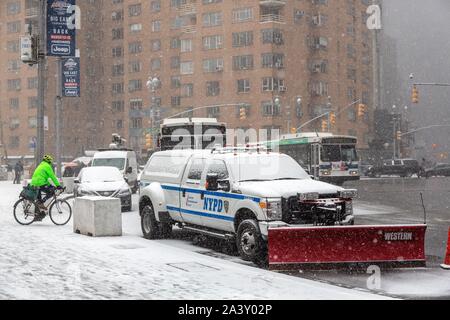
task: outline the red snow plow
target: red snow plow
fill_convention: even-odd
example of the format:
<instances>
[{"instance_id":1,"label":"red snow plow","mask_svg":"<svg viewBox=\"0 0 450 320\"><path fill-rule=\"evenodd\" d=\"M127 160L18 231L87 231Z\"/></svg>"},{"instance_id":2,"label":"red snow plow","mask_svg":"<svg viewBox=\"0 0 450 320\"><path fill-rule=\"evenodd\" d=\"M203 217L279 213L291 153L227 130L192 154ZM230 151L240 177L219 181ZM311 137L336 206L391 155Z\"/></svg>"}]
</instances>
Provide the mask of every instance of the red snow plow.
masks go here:
<instances>
[{"instance_id":1,"label":"red snow plow","mask_svg":"<svg viewBox=\"0 0 450 320\"><path fill-rule=\"evenodd\" d=\"M322 227L292 227L270 228L268 233L269 269L282 271L298 270L355 269L366 267L370 265L377 265L383 268L410 267L424 267L426 263L424 246L426 225L395 225L377 226L344 226Z\"/></svg>"}]
</instances>

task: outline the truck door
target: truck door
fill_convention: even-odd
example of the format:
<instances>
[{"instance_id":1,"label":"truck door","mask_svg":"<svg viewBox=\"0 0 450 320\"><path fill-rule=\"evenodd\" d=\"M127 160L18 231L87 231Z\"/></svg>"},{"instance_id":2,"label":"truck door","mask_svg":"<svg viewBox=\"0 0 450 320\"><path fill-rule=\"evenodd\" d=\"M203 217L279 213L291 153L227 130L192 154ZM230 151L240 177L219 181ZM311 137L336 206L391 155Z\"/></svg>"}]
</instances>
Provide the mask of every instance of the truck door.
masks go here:
<instances>
[{"instance_id":1,"label":"truck door","mask_svg":"<svg viewBox=\"0 0 450 320\"><path fill-rule=\"evenodd\" d=\"M206 165L206 160L201 158L191 158L188 164L187 170L185 172L182 181L180 191L180 210L184 222L199 226L203 226L202 212L204 195L205 195L204 188L201 184L202 178L202 174Z\"/></svg>"},{"instance_id":2,"label":"truck door","mask_svg":"<svg viewBox=\"0 0 450 320\"><path fill-rule=\"evenodd\" d=\"M234 227L233 224L234 218L234 214L230 209L234 207L235 202L240 200L229 197L230 191L230 186L229 175L227 167L223 160L212 160L208 162L205 178L208 174L218 174L219 185L223 190L215 192L207 192L203 202L203 210L206 214L203 218L204 226L225 231L233 231Z\"/></svg>"},{"instance_id":3,"label":"truck door","mask_svg":"<svg viewBox=\"0 0 450 320\"><path fill-rule=\"evenodd\" d=\"M310 173L314 178L314 179L318 180L320 176L320 144L316 143L312 143L314 144L311 144L311 159L310 164L311 162L310 169Z\"/></svg>"}]
</instances>

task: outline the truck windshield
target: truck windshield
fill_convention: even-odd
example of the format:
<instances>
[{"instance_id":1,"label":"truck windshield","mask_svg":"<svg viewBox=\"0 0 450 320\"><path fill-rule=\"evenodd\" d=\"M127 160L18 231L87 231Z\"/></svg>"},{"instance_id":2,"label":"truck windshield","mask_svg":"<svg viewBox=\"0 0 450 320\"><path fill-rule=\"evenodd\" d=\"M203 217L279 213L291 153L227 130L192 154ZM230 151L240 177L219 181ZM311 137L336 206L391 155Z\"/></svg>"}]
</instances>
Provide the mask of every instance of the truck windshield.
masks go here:
<instances>
[{"instance_id":1,"label":"truck windshield","mask_svg":"<svg viewBox=\"0 0 450 320\"><path fill-rule=\"evenodd\" d=\"M123 158L99 158L93 160L92 166L97 167L102 166L111 167L115 167L120 170L124 170L125 166L125 159Z\"/></svg>"},{"instance_id":2,"label":"truck windshield","mask_svg":"<svg viewBox=\"0 0 450 320\"><path fill-rule=\"evenodd\" d=\"M268 181L281 180L304 179L310 179L310 177L294 159L286 155L278 155L274 155L258 156L259 155L251 156L252 155L233 158L231 165L234 177L239 181L243 182L248 181Z\"/></svg>"}]
</instances>

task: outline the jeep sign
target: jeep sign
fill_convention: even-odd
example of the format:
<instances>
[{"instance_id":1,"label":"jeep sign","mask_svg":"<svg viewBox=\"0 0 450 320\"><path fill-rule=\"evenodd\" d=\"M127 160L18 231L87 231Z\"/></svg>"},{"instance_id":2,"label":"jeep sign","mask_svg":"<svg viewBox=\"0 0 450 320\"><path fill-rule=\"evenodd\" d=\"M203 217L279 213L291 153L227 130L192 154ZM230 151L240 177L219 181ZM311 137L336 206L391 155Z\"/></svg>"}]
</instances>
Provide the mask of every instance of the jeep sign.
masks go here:
<instances>
[{"instance_id":1,"label":"jeep sign","mask_svg":"<svg viewBox=\"0 0 450 320\"><path fill-rule=\"evenodd\" d=\"M75 5L75 0L47 0L47 56L53 56L66 57L75 56L75 46L76 48L75 39L76 31L74 28L70 28L68 22L72 15L69 9L70 8Z\"/></svg>"}]
</instances>

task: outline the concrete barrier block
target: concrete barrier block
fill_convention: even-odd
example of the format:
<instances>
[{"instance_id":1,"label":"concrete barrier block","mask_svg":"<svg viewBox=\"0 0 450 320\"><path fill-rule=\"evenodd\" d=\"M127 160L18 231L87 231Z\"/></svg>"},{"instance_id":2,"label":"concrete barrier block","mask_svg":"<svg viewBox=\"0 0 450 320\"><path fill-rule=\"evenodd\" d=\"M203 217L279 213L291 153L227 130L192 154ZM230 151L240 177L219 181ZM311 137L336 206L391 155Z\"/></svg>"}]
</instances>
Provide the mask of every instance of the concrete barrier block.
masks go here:
<instances>
[{"instance_id":1,"label":"concrete barrier block","mask_svg":"<svg viewBox=\"0 0 450 320\"><path fill-rule=\"evenodd\" d=\"M73 217L73 229L75 233L96 237L111 236L122 236L122 216L120 199L103 197L83 197L75 199Z\"/></svg>"}]
</instances>

